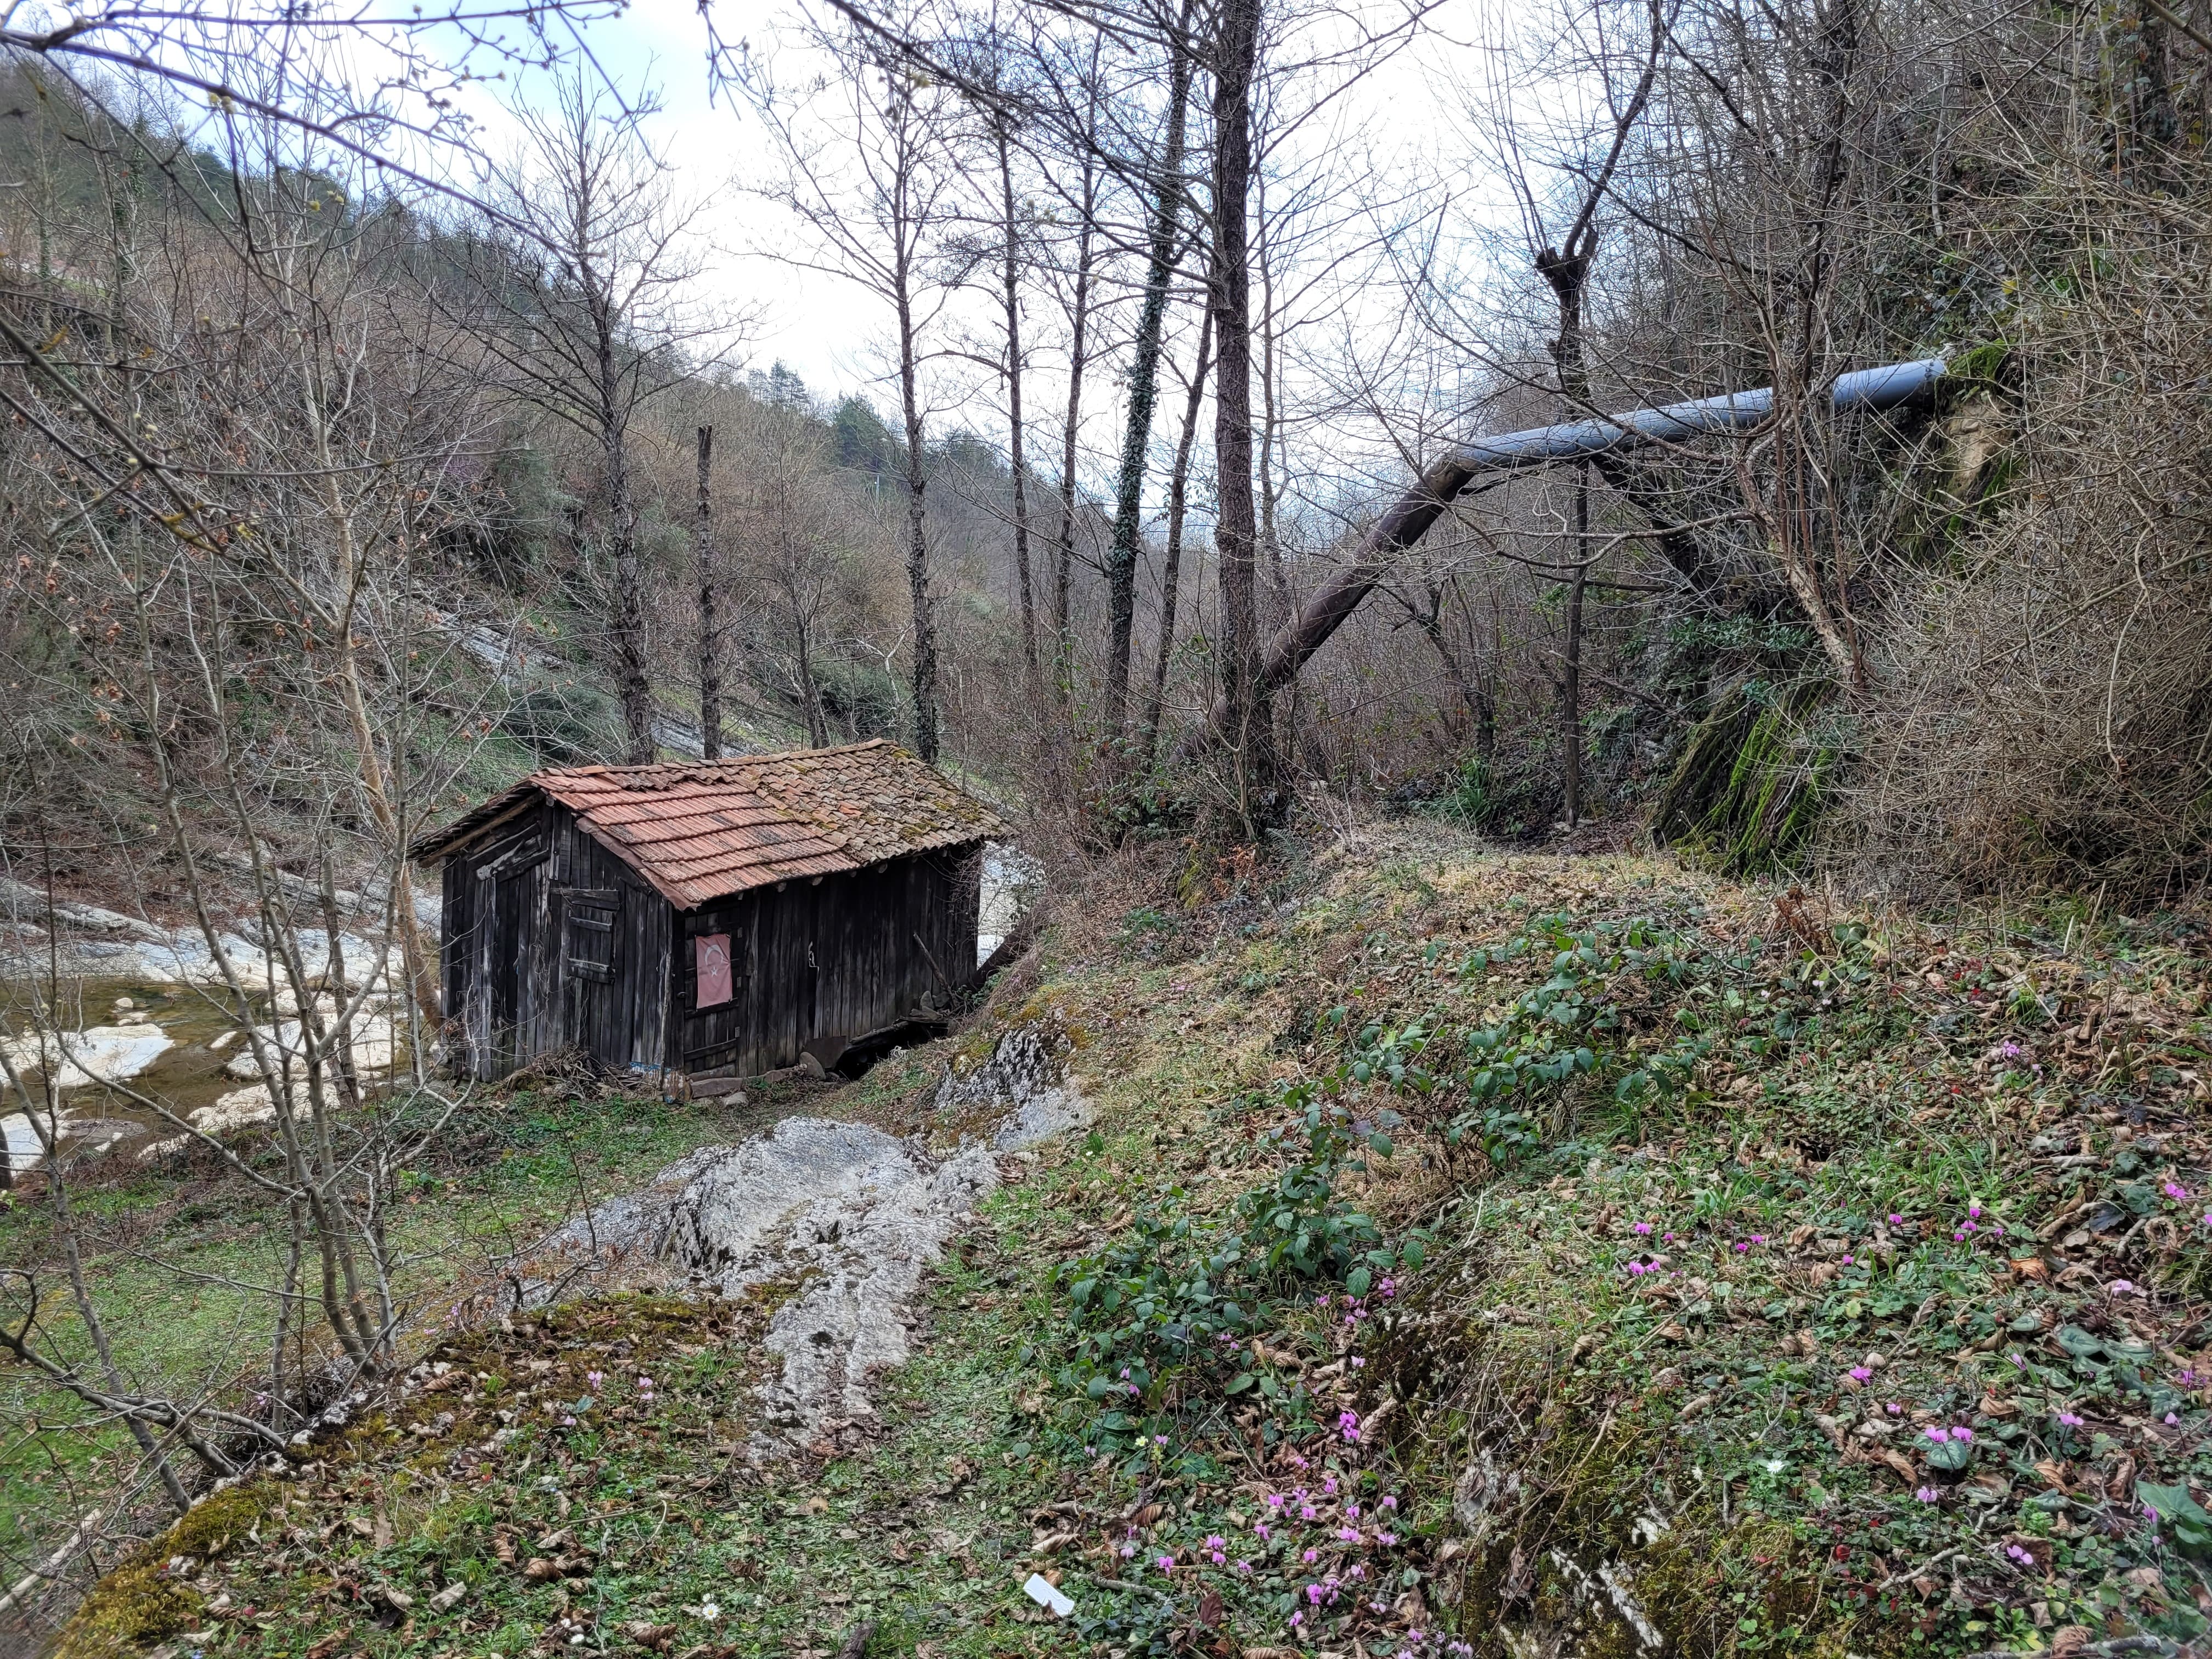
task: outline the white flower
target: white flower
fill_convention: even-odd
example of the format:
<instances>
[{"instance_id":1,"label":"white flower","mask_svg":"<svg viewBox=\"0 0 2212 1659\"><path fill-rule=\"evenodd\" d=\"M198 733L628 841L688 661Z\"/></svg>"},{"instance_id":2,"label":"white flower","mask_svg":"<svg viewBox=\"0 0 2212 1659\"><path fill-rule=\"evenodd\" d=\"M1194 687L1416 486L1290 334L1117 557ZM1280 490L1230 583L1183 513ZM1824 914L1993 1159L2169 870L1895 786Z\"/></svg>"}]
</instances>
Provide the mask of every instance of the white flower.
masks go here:
<instances>
[{"instance_id":1,"label":"white flower","mask_svg":"<svg viewBox=\"0 0 2212 1659\"><path fill-rule=\"evenodd\" d=\"M722 1611L718 1603L709 1599L702 1602L698 1613L701 1619L710 1623L719 1619Z\"/></svg>"},{"instance_id":2,"label":"white flower","mask_svg":"<svg viewBox=\"0 0 2212 1659\"><path fill-rule=\"evenodd\" d=\"M1764 1467L1770 1474L1778 1474L1785 1470L1786 1463L1784 1460L1778 1458L1766 1460Z\"/></svg>"}]
</instances>

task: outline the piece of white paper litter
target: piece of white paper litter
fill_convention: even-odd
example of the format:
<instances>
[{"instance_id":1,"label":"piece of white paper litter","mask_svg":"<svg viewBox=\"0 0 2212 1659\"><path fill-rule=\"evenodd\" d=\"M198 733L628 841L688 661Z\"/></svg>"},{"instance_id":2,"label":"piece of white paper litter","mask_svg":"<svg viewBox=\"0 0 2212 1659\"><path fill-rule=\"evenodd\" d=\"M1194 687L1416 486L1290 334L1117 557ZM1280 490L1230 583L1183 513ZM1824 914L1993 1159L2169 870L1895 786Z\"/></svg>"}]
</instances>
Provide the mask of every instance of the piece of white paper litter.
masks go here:
<instances>
[{"instance_id":1,"label":"piece of white paper litter","mask_svg":"<svg viewBox=\"0 0 2212 1659\"><path fill-rule=\"evenodd\" d=\"M1032 1574L1023 1587L1026 1594L1034 1601L1061 1618L1069 1617L1074 1610L1074 1602L1041 1575Z\"/></svg>"}]
</instances>

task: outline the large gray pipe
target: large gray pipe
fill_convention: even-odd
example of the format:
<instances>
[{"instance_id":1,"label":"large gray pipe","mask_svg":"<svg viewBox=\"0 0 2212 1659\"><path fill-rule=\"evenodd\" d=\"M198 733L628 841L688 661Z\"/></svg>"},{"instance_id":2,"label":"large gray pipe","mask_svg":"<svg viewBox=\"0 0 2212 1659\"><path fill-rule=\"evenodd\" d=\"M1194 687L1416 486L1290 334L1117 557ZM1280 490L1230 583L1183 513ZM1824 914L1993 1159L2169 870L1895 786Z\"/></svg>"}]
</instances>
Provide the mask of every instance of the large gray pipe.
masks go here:
<instances>
[{"instance_id":1,"label":"large gray pipe","mask_svg":"<svg viewBox=\"0 0 2212 1659\"><path fill-rule=\"evenodd\" d=\"M1649 442L1686 440L1754 425L1771 413L1775 394L1771 387L1479 439L1455 452L1451 460L1468 469L1468 477L1636 447ZM1895 408L1924 392L1946 371L1947 359L1934 357L1846 374L1833 381L1831 404L1836 412Z\"/></svg>"},{"instance_id":2,"label":"large gray pipe","mask_svg":"<svg viewBox=\"0 0 2212 1659\"><path fill-rule=\"evenodd\" d=\"M1364 535L1352 561L1313 594L1270 641L1261 661L1260 699L1289 682L1379 582L1400 554L1419 539L1470 483L1480 475L1531 468L1569 459L1753 427L1772 412L1775 392L1768 387L1477 439L1433 464ZM1830 404L1838 412L1893 409L1929 390L1946 371L1947 357L1932 357L1843 374L1831 386ZM1200 743L1221 735L1229 713L1225 697L1217 701Z\"/></svg>"}]
</instances>

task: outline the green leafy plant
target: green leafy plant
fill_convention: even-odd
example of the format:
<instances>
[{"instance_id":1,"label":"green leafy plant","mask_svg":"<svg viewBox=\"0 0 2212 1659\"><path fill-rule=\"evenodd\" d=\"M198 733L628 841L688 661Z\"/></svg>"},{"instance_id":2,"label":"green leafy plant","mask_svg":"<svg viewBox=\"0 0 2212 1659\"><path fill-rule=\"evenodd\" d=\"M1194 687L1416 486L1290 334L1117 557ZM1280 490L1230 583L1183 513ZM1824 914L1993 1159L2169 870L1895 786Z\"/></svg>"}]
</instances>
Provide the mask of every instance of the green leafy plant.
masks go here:
<instances>
[{"instance_id":1,"label":"green leafy plant","mask_svg":"<svg viewBox=\"0 0 2212 1659\"><path fill-rule=\"evenodd\" d=\"M2139 1499L2182 1554L2198 1559L2212 1558L2212 1516L2194 1500L2186 1484L2163 1486L2140 1481L2136 1490Z\"/></svg>"}]
</instances>

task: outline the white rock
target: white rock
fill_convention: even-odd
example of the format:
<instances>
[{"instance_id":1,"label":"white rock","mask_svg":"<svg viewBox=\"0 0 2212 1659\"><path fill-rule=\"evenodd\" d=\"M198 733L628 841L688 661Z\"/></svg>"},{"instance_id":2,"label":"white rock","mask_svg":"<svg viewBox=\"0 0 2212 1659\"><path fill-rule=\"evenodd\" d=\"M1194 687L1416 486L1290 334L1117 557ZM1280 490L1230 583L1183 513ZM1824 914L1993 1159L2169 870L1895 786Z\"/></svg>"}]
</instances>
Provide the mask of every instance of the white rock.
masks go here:
<instances>
[{"instance_id":1,"label":"white rock","mask_svg":"<svg viewBox=\"0 0 2212 1659\"><path fill-rule=\"evenodd\" d=\"M829 1416L865 1419L873 1414L866 1385L872 1371L903 1362L908 1352L906 1318L925 1267L939 1256L958 1221L999 1182L994 1160L986 1148L969 1147L939 1166L914 1146L867 1126L796 1117L714 1161L693 1180L677 1206L670 1243L675 1258L718 1278L726 1295L770 1279L796 1280L801 1287L773 1316L765 1346L782 1360L782 1377L769 1389L767 1420L780 1430L810 1439Z\"/></svg>"},{"instance_id":2,"label":"white rock","mask_svg":"<svg viewBox=\"0 0 2212 1659\"><path fill-rule=\"evenodd\" d=\"M386 1072L396 1065L398 1039L396 1024L387 1013L363 1008L354 1014L349 1027L350 1054L356 1073ZM295 1077L307 1073L307 1038L299 1020L287 1019L258 1028L260 1036L283 1051L288 1068ZM260 1070L254 1047L248 1044L225 1065L226 1074L242 1080L259 1078ZM324 1042L330 1043L337 1013L334 999L319 996L315 1005L324 1027Z\"/></svg>"},{"instance_id":3,"label":"white rock","mask_svg":"<svg viewBox=\"0 0 2212 1659\"><path fill-rule=\"evenodd\" d=\"M193 1110L188 1116L194 1127L204 1133L216 1136L275 1121L278 1113L267 1085L258 1083L222 1095L211 1105Z\"/></svg>"},{"instance_id":4,"label":"white rock","mask_svg":"<svg viewBox=\"0 0 2212 1659\"><path fill-rule=\"evenodd\" d=\"M161 1028L150 1024L91 1026L80 1032L31 1032L7 1040L6 1049L10 1064L19 1070L40 1072L58 1088L80 1087L100 1082L124 1082L140 1075L173 1044Z\"/></svg>"},{"instance_id":5,"label":"white rock","mask_svg":"<svg viewBox=\"0 0 2212 1659\"><path fill-rule=\"evenodd\" d=\"M28 1115L19 1113L0 1117L0 1140L4 1140L5 1157L11 1173L21 1174L34 1168L44 1159L44 1142ZM69 1121L65 1115L59 1119L58 1130L65 1135Z\"/></svg>"}]
</instances>

